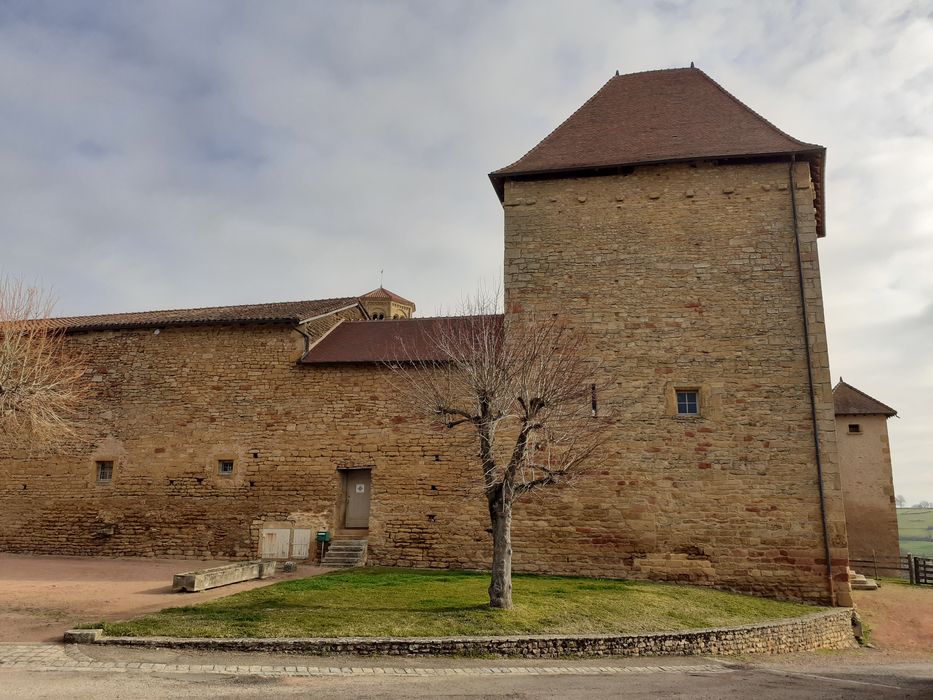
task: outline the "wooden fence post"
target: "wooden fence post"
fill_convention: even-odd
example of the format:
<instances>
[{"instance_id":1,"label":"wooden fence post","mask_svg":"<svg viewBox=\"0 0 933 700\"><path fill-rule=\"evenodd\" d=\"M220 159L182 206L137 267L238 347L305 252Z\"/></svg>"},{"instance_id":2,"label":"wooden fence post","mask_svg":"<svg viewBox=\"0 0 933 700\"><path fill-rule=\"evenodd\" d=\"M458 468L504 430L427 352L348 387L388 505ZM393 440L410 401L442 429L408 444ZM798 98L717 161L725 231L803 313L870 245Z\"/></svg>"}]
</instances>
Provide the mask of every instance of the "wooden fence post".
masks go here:
<instances>
[{"instance_id":1,"label":"wooden fence post","mask_svg":"<svg viewBox=\"0 0 933 700\"><path fill-rule=\"evenodd\" d=\"M907 564L909 576L909 584L915 584L914 571L914 564L912 554L908 552L907 557Z\"/></svg>"}]
</instances>

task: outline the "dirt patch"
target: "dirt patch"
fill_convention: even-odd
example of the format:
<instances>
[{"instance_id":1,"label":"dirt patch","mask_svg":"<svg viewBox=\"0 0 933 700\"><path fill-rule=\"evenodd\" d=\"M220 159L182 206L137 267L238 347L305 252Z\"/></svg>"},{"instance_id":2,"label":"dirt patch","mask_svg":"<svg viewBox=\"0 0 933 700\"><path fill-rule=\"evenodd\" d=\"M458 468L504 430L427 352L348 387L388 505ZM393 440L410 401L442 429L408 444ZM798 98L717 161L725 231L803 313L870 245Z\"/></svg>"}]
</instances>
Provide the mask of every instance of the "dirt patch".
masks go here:
<instances>
[{"instance_id":1,"label":"dirt patch","mask_svg":"<svg viewBox=\"0 0 933 700\"><path fill-rule=\"evenodd\" d=\"M913 586L887 582L875 591L852 591L858 612L871 627L870 642L879 649L918 654L933 654L933 586Z\"/></svg>"},{"instance_id":2,"label":"dirt patch","mask_svg":"<svg viewBox=\"0 0 933 700\"><path fill-rule=\"evenodd\" d=\"M101 620L119 620L165 608L196 604L292 578L309 576L327 571L319 567L302 566L293 574L277 574L274 578L241 583L198 593L171 593L171 581L174 574L228 563L216 560L125 558L116 559L80 557L26 556L0 553L0 642L25 642L58 641L65 630L77 624Z\"/></svg>"}]
</instances>

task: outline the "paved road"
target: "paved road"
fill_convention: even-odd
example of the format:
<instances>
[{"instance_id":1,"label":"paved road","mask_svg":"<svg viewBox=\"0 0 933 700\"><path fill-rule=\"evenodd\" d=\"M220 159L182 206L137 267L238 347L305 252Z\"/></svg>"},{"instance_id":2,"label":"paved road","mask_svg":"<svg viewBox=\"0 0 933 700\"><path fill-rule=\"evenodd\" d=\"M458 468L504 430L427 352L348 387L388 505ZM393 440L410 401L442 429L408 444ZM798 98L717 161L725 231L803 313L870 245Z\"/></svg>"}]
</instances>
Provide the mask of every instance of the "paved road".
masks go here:
<instances>
[{"instance_id":1,"label":"paved road","mask_svg":"<svg viewBox=\"0 0 933 700\"><path fill-rule=\"evenodd\" d=\"M818 658L790 666L707 658L550 660L415 659L287 656L260 654L221 654L41 644L0 645L0 697L53 698L81 696L112 697L222 697L435 698L470 698L500 696L515 698L635 698L651 696L678 698L933 698L933 662L875 664L868 657L852 656Z\"/></svg>"}]
</instances>

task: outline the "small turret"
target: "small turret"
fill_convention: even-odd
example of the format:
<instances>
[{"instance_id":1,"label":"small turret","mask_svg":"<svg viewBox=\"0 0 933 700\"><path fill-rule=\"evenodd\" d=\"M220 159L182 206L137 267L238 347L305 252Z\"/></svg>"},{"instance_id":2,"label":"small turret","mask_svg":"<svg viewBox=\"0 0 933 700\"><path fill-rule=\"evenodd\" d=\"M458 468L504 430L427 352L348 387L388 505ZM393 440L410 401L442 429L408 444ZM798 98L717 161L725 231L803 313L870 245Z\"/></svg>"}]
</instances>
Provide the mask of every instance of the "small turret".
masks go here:
<instances>
[{"instance_id":1,"label":"small turret","mask_svg":"<svg viewBox=\"0 0 933 700\"><path fill-rule=\"evenodd\" d=\"M362 304L370 316L375 320L411 318L416 308L414 303L380 286L376 289L369 292L359 297Z\"/></svg>"}]
</instances>

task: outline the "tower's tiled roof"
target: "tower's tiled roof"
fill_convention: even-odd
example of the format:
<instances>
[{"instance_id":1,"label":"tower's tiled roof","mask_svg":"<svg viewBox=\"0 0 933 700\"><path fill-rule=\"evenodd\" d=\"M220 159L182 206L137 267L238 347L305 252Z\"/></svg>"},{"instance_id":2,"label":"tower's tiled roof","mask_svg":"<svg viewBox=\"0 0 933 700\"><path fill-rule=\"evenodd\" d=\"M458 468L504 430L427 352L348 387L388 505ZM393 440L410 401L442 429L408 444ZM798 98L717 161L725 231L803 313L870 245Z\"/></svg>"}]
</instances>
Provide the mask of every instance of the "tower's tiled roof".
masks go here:
<instances>
[{"instance_id":1,"label":"tower's tiled roof","mask_svg":"<svg viewBox=\"0 0 933 700\"><path fill-rule=\"evenodd\" d=\"M360 299L385 299L412 306L413 308L415 306L414 302L406 299L397 294L388 290L381 286L361 296Z\"/></svg>"},{"instance_id":2,"label":"tower's tiled roof","mask_svg":"<svg viewBox=\"0 0 933 700\"><path fill-rule=\"evenodd\" d=\"M833 395L836 415L883 415L890 417L897 415L896 410L879 401L841 380L833 389Z\"/></svg>"},{"instance_id":3,"label":"tower's tiled roof","mask_svg":"<svg viewBox=\"0 0 933 700\"><path fill-rule=\"evenodd\" d=\"M693 160L795 155L811 163L816 190L819 233L823 233L822 177L825 148L789 136L729 93L702 71L692 68L661 70L615 76L575 112L519 160L489 175L501 199L505 180L516 177L587 171L631 165Z\"/></svg>"},{"instance_id":4,"label":"tower's tiled roof","mask_svg":"<svg viewBox=\"0 0 933 700\"><path fill-rule=\"evenodd\" d=\"M354 297L328 299L183 309L136 312L57 318L52 320L55 326L70 331L108 330L191 325L205 325L283 322L297 323L355 305L359 300Z\"/></svg>"}]
</instances>

